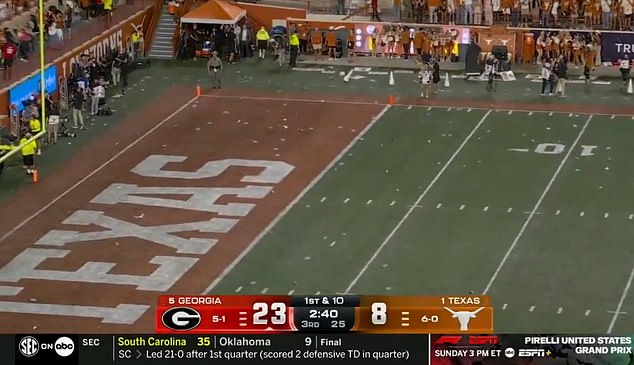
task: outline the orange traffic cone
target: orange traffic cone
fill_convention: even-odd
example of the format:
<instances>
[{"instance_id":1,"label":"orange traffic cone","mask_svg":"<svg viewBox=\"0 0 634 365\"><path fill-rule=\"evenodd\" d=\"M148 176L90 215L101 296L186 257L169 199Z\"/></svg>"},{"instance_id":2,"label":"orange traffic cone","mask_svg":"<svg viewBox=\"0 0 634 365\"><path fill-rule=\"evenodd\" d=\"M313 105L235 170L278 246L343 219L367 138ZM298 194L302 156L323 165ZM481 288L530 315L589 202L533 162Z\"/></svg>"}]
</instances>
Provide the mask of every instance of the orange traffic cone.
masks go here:
<instances>
[{"instance_id":1,"label":"orange traffic cone","mask_svg":"<svg viewBox=\"0 0 634 365\"><path fill-rule=\"evenodd\" d=\"M34 183L37 183L38 181L38 170L32 170L32 178Z\"/></svg>"},{"instance_id":2,"label":"orange traffic cone","mask_svg":"<svg viewBox=\"0 0 634 365\"><path fill-rule=\"evenodd\" d=\"M395 101L395 99L393 95L389 95L388 99L388 103L389 105L393 105Z\"/></svg>"},{"instance_id":3,"label":"orange traffic cone","mask_svg":"<svg viewBox=\"0 0 634 365\"><path fill-rule=\"evenodd\" d=\"M201 96L201 89L199 85L197 85L196 88L196 94L197 98L199 96Z\"/></svg>"}]
</instances>

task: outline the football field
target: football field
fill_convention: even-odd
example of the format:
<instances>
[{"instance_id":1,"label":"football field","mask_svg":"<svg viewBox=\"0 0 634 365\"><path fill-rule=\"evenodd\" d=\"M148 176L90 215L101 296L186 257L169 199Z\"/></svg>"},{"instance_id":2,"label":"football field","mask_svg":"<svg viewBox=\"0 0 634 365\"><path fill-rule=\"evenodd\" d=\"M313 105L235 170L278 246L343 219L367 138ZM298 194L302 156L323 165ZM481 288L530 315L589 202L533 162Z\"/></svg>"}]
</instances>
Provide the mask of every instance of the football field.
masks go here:
<instances>
[{"instance_id":1,"label":"football field","mask_svg":"<svg viewBox=\"0 0 634 365\"><path fill-rule=\"evenodd\" d=\"M634 232L634 166L630 156L634 155L634 120L629 116L395 105L385 107L358 139L293 202L209 288L208 292L245 294L342 293L409 295L465 294L471 291L492 296L495 308L495 325L497 332L562 332L623 333L634 327L634 298L628 294L634 273L634 247L630 240Z\"/></svg>"}]
</instances>

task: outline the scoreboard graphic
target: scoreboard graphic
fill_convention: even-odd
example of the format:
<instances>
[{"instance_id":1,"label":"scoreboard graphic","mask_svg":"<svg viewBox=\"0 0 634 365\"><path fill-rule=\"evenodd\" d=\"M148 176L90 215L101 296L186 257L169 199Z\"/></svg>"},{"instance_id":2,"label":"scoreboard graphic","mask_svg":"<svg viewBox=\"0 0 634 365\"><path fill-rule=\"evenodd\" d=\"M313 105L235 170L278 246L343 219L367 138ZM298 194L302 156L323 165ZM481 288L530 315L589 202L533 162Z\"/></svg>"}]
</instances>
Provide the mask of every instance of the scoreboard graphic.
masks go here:
<instances>
[{"instance_id":1,"label":"scoreboard graphic","mask_svg":"<svg viewBox=\"0 0 634 365\"><path fill-rule=\"evenodd\" d=\"M633 338L629 336L581 335L500 334L494 332L492 303L488 296L371 296L337 295L283 296L195 296L167 295L159 297L155 320L155 334L24 334L0 336L0 365L48 365L52 364L79 365L173 364L182 365L212 362L216 364L300 365L407 365L487 365L634 365Z\"/></svg>"},{"instance_id":2,"label":"scoreboard graphic","mask_svg":"<svg viewBox=\"0 0 634 365\"><path fill-rule=\"evenodd\" d=\"M336 295L305 296L160 296L156 316L156 332L162 334L190 333L195 334L211 334L218 333L243 334L309 332L334 333L357 332L371 334L475 333L493 333L493 310L489 296L445 296L435 297L413 296L358 296Z\"/></svg>"}]
</instances>

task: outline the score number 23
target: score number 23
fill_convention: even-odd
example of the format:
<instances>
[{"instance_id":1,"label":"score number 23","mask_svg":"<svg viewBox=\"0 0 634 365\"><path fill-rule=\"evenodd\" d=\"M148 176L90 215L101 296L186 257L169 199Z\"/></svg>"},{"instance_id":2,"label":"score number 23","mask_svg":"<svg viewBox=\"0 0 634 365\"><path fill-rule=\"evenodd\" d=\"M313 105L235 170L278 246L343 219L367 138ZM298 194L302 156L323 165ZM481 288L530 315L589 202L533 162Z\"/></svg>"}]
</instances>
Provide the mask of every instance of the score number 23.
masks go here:
<instances>
[{"instance_id":1,"label":"score number 23","mask_svg":"<svg viewBox=\"0 0 634 365\"><path fill-rule=\"evenodd\" d=\"M270 304L265 302L255 302L252 308L254 312L253 315L253 325L268 325L270 320L270 324L277 325L282 325L286 324L287 320L287 307L285 303L275 302ZM269 315L270 311L273 314Z\"/></svg>"}]
</instances>

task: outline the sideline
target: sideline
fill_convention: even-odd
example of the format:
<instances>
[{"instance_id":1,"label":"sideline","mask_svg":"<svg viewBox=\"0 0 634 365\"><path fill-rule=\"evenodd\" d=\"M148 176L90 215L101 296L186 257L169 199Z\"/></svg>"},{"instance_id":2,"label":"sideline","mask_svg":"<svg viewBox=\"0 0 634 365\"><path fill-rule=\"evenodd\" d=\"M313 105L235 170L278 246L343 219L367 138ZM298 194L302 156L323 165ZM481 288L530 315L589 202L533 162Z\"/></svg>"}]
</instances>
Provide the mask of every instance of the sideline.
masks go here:
<instances>
[{"instance_id":1,"label":"sideline","mask_svg":"<svg viewBox=\"0 0 634 365\"><path fill-rule=\"evenodd\" d=\"M468 109L486 111L490 110L494 112L501 111L508 112L508 111L525 113L551 113L570 114L604 116L627 117L634 119L632 113L610 113L588 112L571 112L570 110L554 109L549 110L539 109L525 109L521 108L517 109L505 107L482 107L470 106L466 104L462 105L443 105L441 104L435 105L404 103L397 103L391 105L397 107L408 107L442 109L450 109L459 110L459 108L465 111ZM202 94L201 97L212 98L263 101L267 101L319 103L350 105L361 105L365 106L372 105L386 105L386 102L368 101L347 101L343 100L317 99L298 98L286 97L265 97L251 96L229 95L220 95ZM404 96L410 100L416 96ZM367 96L368 99L374 96ZM603 105L594 105L600 107Z\"/></svg>"}]
</instances>

